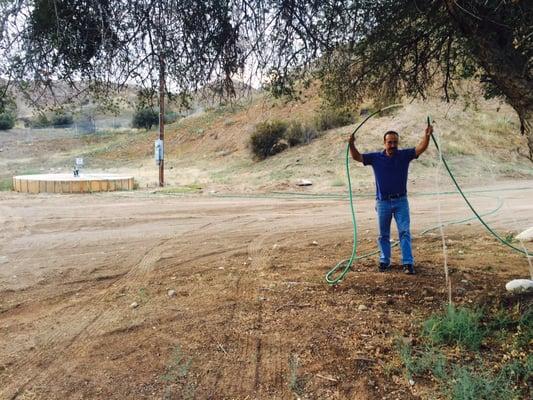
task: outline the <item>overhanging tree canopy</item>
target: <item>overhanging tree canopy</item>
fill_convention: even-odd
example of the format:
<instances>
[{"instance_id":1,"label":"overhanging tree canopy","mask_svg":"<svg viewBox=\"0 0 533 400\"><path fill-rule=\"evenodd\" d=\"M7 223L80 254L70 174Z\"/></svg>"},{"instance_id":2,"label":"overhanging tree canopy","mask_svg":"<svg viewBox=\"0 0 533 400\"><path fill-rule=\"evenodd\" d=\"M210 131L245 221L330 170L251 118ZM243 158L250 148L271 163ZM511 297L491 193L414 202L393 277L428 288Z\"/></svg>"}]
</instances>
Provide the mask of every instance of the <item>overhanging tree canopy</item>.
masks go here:
<instances>
[{"instance_id":1,"label":"overhanging tree canopy","mask_svg":"<svg viewBox=\"0 0 533 400\"><path fill-rule=\"evenodd\" d=\"M521 133L527 135L529 150L529 158L533 160L533 83L532 79L533 39L533 1L439 1L376 1L368 21L372 21L360 41L344 43L328 53L328 57L324 59L320 73L331 98L338 102L356 102L369 95L377 94L386 101L405 93L413 97L424 96L427 88L438 85L447 100L455 94L454 82L460 79L476 77L482 82L487 97L502 96L517 111L521 124Z\"/></svg>"},{"instance_id":2,"label":"overhanging tree canopy","mask_svg":"<svg viewBox=\"0 0 533 400\"><path fill-rule=\"evenodd\" d=\"M531 78L533 51L533 2L526 0L371 0L136 0L130 1L90 0L5 0L1 3L0 74L14 82L46 85L56 78L75 84L85 81L92 84L83 88L97 88L128 82L142 83L155 88L161 57L165 60L167 82L178 91L186 92L213 81L221 82L226 91L232 91L231 78L246 69L267 72L273 88L279 93L289 93L294 79L309 71L316 73L326 84L327 94L337 102L357 102L369 94L386 99L407 95L424 96L428 88L438 84L447 98L454 94L454 80L476 76L484 83L487 95L502 95L519 114L522 133L528 137L529 155L533 161L533 84Z\"/></svg>"}]
</instances>

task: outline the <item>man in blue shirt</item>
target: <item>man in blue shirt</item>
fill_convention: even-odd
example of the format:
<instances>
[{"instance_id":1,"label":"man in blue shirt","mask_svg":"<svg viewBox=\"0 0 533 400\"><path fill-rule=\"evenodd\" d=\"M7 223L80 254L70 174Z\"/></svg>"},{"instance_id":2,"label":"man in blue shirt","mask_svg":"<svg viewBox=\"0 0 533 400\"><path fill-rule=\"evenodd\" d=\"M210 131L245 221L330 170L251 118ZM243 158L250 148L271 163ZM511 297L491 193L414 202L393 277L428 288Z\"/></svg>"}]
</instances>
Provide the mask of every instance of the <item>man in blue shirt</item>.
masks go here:
<instances>
[{"instance_id":1,"label":"man in blue shirt","mask_svg":"<svg viewBox=\"0 0 533 400\"><path fill-rule=\"evenodd\" d=\"M407 181L409 164L426 150L429 144L430 136L434 129L429 124L420 143L415 148L398 149L399 135L396 131L387 131L384 136L384 151L361 154L356 148L354 134L350 135L349 144L350 152L354 160L361 162L365 165L371 165L374 172L376 188L376 210L378 214L380 259L379 270L383 272L390 270L391 247L390 242L390 228L392 217L396 221L400 242L402 257L403 271L408 274L415 274L414 263L411 245L409 204L407 197Z\"/></svg>"}]
</instances>

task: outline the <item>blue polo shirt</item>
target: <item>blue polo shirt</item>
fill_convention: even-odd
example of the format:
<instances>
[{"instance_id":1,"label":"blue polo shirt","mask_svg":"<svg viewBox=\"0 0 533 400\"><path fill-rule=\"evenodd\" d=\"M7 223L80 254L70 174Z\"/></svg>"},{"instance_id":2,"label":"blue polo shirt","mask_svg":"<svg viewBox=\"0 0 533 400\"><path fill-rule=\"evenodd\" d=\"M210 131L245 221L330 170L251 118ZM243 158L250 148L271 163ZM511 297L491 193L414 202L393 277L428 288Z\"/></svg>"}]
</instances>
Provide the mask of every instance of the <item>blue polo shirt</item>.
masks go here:
<instances>
[{"instance_id":1,"label":"blue polo shirt","mask_svg":"<svg viewBox=\"0 0 533 400\"><path fill-rule=\"evenodd\" d=\"M408 148L396 151L392 157L388 157L384 151L367 153L362 154L363 164L372 166L374 172L376 187L376 199L381 200L387 199L392 195L396 196L407 194L407 181L409 164L413 159L417 158L415 148Z\"/></svg>"}]
</instances>

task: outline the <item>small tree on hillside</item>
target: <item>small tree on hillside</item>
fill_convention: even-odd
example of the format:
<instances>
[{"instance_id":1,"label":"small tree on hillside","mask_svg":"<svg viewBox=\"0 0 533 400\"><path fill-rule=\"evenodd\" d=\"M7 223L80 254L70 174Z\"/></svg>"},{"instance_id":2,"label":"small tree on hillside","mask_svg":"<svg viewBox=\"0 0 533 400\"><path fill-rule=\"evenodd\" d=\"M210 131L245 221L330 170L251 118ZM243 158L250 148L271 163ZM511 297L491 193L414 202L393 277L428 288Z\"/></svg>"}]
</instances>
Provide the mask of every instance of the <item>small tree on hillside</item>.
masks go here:
<instances>
[{"instance_id":1,"label":"small tree on hillside","mask_svg":"<svg viewBox=\"0 0 533 400\"><path fill-rule=\"evenodd\" d=\"M275 120L273 121L266 121L258 124L255 129L250 138L251 149L255 156L261 160L278 153L284 150L288 145L284 145L280 142L283 138L287 129L287 124L283 121Z\"/></svg>"},{"instance_id":2,"label":"small tree on hillside","mask_svg":"<svg viewBox=\"0 0 533 400\"><path fill-rule=\"evenodd\" d=\"M65 128L71 126L74 122L73 117L71 114L60 111L59 111L55 113L54 113L51 119L51 124L56 128Z\"/></svg>"},{"instance_id":3,"label":"small tree on hillside","mask_svg":"<svg viewBox=\"0 0 533 400\"><path fill-rule=\"evenodd\" d=\"M159 115L157 111L151 108L144 108L136 111L133 116L132 123L132 127L140 129L142 128L147 130L151 129L153 125L157 126L159 122Z\"/></svg>"},{"instance_id":4,"label":"small tree on hillside","mask_svg":"<svg viewBox=\"0 0 533 400\"><path fill-rule=\"evenodd\" d=\"M8 130L13 128L15 124L15 119L13 115L9 113L0 113L0 130Z\"/></svg>"},{"instance_id":5,"label":"small tree on hillside","mask_svg":"<svg viewBox=\"0 0 533 400\"><path fill-rule=\"evenodd\" d=\"M0 87L0 130L8 130L14 128L17 112L17 108L15 100L12 96L8 91L7 86L4 85Z\"/></svg>"}]
</instances>

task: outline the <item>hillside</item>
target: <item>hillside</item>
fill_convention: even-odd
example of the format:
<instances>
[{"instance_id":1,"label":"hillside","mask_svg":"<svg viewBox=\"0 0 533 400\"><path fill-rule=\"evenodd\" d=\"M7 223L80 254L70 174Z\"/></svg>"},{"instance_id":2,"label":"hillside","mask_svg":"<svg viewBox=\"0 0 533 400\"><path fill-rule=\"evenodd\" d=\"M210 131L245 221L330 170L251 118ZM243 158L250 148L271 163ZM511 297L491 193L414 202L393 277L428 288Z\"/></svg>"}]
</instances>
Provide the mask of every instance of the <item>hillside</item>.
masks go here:
<instances>
[{"instance_id":1,"label":"hillside","mask_svg":"<svg viewBox=\"0 0 533 400\"><path fill-rule=\"evenodd\" d=\"M311 92L303 101L287 103L259 94L244 98L233 104L205 109L167 126L165 139L166 165L165 178L167 186L178 191L201 188L202 192L239 192L271 191L342 192L346 190L345 163L346 139L363 117L359 117L356 124L323 132L310 144L290 148L282 153L262 161L254 160L249 147L249 138L257 123L268 120L298 121L311 124L320 110L320 100ZM518 133L518 120L512 109L496 100L487 101L479 100L473 105L461 100L448 104L435 99L407 103L387 116L375 116L358 132L357 143L361 151L381 149L383 131L394 129L401 133L401 146L413 146L417 144L425 125L426 116L430 115L434 119L435 132L442 144L443 154L463 184L480 183L502 177L527 178L533 175L531 164L525 157L525 141ZM102 115L96 118L97 134L84 134L75 129L27 129L19 128L0 134L2 187L6 187L12 175L48 171L69 171L76 156L84 156L87 171L118 171L132 173L141 188L155 188L157 179L157 167L152 158L153 141L158 137L157 127L149 131L128 129L128 113L118 117ZM436 148L431 144L429 150L412 167L411 176L414 186L433 180L438 158ZM353 166L356 190L368 191L373 187L370 169ZM311 179L313 186L302 189L294 184L300 179Z\"/></svg>"}]
</instances>

